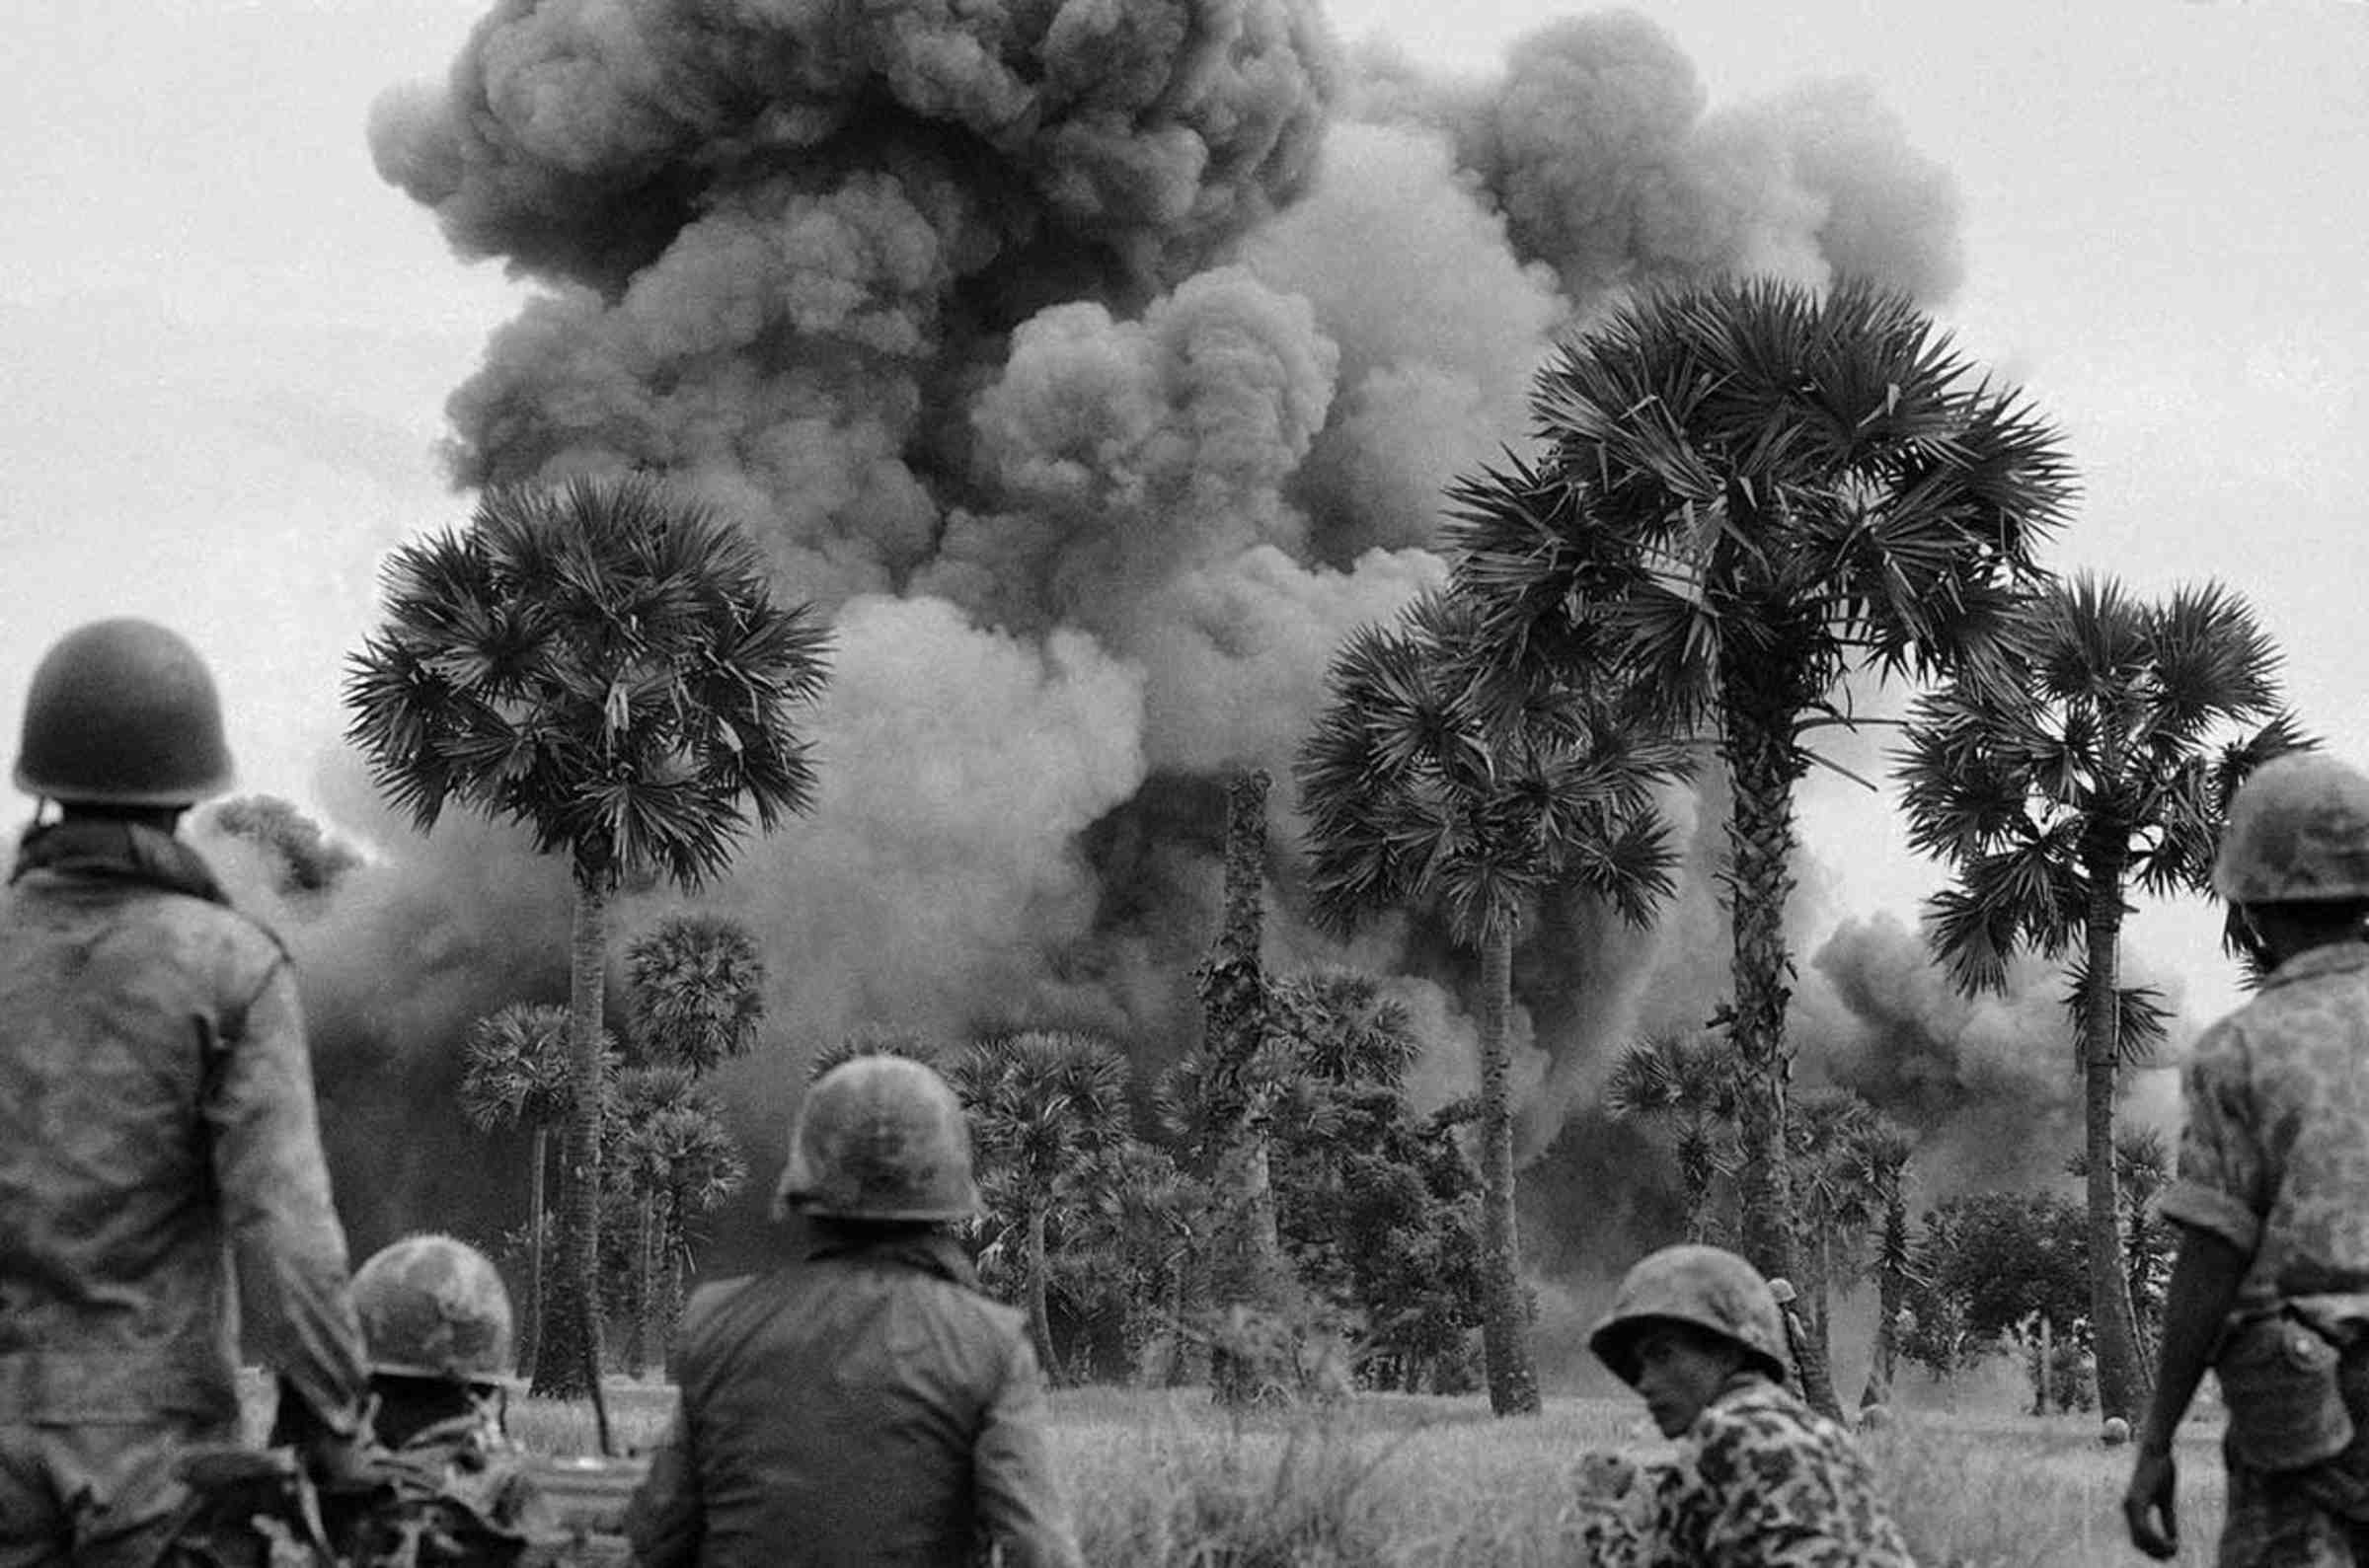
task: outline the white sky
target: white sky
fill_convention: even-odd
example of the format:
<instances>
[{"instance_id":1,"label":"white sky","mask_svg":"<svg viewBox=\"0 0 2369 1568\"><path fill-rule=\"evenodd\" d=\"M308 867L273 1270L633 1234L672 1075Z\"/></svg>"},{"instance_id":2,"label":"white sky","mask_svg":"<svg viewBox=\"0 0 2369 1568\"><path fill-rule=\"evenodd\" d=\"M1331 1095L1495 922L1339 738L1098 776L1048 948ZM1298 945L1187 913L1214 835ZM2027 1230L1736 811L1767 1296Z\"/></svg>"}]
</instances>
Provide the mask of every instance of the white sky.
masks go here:
<instances>
[{"instance_id":1,"label":"white sky","mask_svg":"<svg viewBox=\"0 0 2369 1568\"><path fill-rule=\"evenodd\" d=\"M407 532L461 518L432 456L444 400L517 297L495 269L454 261L425 214L374 176L362 137L367 105L389 83L440 73L483 5L476 0L87 0L38 7L11 28L17 62L0 118L0 709L12 729L29 668L57 633L102 613L147 613L192 634L223 679L247 786L308 798L316 760L338 731L338 665L370 622L378 555ZM2067 428L2088 495L2053 563L2112 570L2142 593L2215 576L2244 591L2287 648L2294 700L2340 753L2369 762L2354 651L2369 554L2356 525L2369 486L2369 233L2359 189L2369 175L2369 5L2357 0L1997 0L1981 7L1657 0L1642 5L1698 64L1716 104L1757 96L1811 75L1863 75L1960 184L1969 253L1968 286L1943 315L1967 350L2023 384ZM1911 916L1939 873L1908 855L1887 806L1837 783L1811 791L1803 826L1838 908ZM1426 62L1488 71L1523 30L1575 8L1532 0L1334 0L1329 12L1344 37L1384 34ZM2143 916L2134 937L2152 967L2180 975L2191 1014L2211 1016L2237 995L2202 907Z\"/></svg>"}]
</instances>

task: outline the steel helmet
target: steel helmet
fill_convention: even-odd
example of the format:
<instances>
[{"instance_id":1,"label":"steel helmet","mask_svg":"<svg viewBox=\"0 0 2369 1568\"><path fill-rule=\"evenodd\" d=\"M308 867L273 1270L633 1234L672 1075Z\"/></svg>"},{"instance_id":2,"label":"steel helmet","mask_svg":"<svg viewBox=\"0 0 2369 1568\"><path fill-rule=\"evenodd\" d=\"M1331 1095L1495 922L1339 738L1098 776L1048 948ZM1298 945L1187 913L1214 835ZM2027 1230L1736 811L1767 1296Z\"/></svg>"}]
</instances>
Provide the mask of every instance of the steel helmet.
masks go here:
<instances>
[{"instance_id":1,"label":"steel helmet","mask_svg":"<svg viewBox=\"0 0 2369 1568\"><path fill-rule=\"evenodd\" d=\"M1789 1280L1783 1277L1774 1277L1767 1281L1772 1298L1781 1307L1792 1303L1796 1299L1797 1293Z\"/></svg>"},{"instance_id":2,"label":"steel helmet","mask_svg":"<svg viewBox=\"0 0 2369 1568\"><path fill-rule=\"evenodd\" d=\"M1748 1362L1781 1382L1787 1376L1787 1346L1777 1301L1768 1283L1743 1257L1719 1247L1683 1243L1658 1250L1634 1265L1620 1285L1612 1310L1592 1331L1588 1346L1622 1381L1634 1384L1639 1371L1633 1346L1643 1332L1657 1323L1684 1322L1717 1334L1742 1348Z\"/></svg>"},{"instance_id":3,"label":"steel helmet","mask_svg":"<svg viewBox=\"0 0 2369 1568\"><path fill-rule=\"evenodd\" d=\"M2244 783L2233 801L2213 873L2214 892L2234 904L2356 900L2369 900L2369 777L2333 757L2314 752L2289 752L2264 763Z\"/></svg>"},{"instance_id":4,"label":"steel helmet","mask_svg":"<svg viewBox=\"0 0 2369 1568\"><path fill-rule=\"evenodd\" d=\"M493 1382L506 1380L512 1371L513 1319L509 1297L494 1264L477 1248L445 1234L423 1233L402 1238L372 1255L353 1276L352 1292L370 1365L375 1373L468 1382Z\"/></svg>"},{"instance_id":5,"label":"steel helmet","mask_svg":"<svg viewBox=\"0 0 2369 1568\"><path fill-rule=\"evenodd\" d=\"M215 686L201 658L184 638L162 626L133 617L85 624L56 642L38 666L29 689L14 781L24 792L60 801L154 807L186 806L229 789L234 776Z\"/></svg>"},{"instance_id":6,"label":"steel helmet","mask_svg":"<svg viewBox=\"0 0 2369 1568\"><path fill-rule=\"evenodd\" d=\"M882 1221L944 1221L967 1218L979 1210L967 1124L958 1098L944 1079L924 1064L893 1055L865 1055L832 1068L809 1087L792 1135L789 1160L776 1193L776 1212L792 1208L819 1217Z\"/></svg>"}]
</instances>

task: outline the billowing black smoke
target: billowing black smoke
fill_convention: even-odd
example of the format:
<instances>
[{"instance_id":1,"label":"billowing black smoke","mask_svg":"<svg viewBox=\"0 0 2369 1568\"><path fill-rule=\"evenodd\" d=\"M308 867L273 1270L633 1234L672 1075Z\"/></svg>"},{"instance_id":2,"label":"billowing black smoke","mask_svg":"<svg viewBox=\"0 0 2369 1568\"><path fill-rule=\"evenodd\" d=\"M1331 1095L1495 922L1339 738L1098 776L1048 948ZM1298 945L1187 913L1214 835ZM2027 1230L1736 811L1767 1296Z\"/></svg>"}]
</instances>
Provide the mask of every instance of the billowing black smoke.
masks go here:
<instances>
[{"instance_id":1,"label":"billowing black smoke","mask_svg":"<svg viewBox=\"0 0 2369 1568\"><path fill-rule=\"evenodd\" d=\"M1849 268L1938 301L1959 272L1951 185L1860 86L1811 85L1765 103L1711 109L1689 63L1653 26L1622 12L1559 23L1518 46L1496 81L1436 82L1400 59L1343 59L1313 0L1039 0L718 5L699 0L501 0L438 85L390 91L369 127L381 173L432 211L460 255L503 261L533 291L449 405L456 485L655 468L749 526L790 597L821 600L839 630L832 688L815 721L823 783L817 812L751 850L715 900L756 931L771 966L770 1041L725 1080L766 1161L811 1048L865 1023L957 1034L981 1018L1092 1021L1154 1066L1192 1038L1188 971L1215 920L1216 771L1262 764L1284 780L1338 639L1445 576L1433 543L1442 485L1525 434L1528 385L1555 338L1633 285L1749 266L1815 281ZM390 859L314 933L325 1060L365 1062L389 1094L430 1084L470 1014L543 980L563 943L564 898L507 839L457 830L428 845L373 832ZM1524 956L1527 1148L1545 1149L1602 1055L1663 989L1719 990L1725 943L1693 915L1643 938L1560 910ZM1392 972L1435 1041L1423 1092L1444 1099L1469 1076L1455 963L1419 926L1387 925L1344 956ZM1270 928L1277 962L1344 955L1294 919L1287 895ZM1276 789L1279 887L1291 888L1289 787ZM364 1164L404 1166L442 1136L375 1147ZM389 1171L384 1190L428 1202L427 1182ZM448 956L431 968L406 945L425 931Z\"/></svg>"}]
</instances>

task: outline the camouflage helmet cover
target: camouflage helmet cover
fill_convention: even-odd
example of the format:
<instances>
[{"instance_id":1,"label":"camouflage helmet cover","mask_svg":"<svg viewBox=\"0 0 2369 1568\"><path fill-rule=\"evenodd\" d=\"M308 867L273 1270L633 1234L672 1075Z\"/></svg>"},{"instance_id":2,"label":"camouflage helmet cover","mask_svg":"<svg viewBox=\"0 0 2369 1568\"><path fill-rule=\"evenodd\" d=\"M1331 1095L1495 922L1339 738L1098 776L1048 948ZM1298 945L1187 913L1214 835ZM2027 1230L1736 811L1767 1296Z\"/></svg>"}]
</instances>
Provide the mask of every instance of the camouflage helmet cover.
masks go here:
<instances>
[{"instance_id":1,"label":"camouflage helmet cover","mask_svg":"<svg viewBox=\"0 0 2369 1568\"><path fill-rule=\"evenodd\" d=\"M380 1374L479 1383L501 1381L511 1374L514 1317L506 1290L493 1263L478 1249L445 1234L424 1233L404 1237L373 1254L353 1276L352 1292L371 1369Z\"/></svg>"},{"instance_id":2,"label":"camouflage helmet cover","mask_svg":"<svg viewBox=\"0 0 2369 1568\"><path fill-rule=\"evenodd\" d=\"M2335 758L2314 752L2290 752L2265 762L2249 777L2234 798L2212 876L2215 893L2234 904L2369 900L2369 777Z\"/></svg>"},{"instance_id":3,"label":"camouflage helmet cover","mask_svg":"<svg viewBox=\"0 0 2369 1568\"><path fill-rule=\"evenodd\" d=\"M898 1222L950 1221L967 1218L979 1210L967 1124L957 1096L942 1077L924 1064L893 1055L865 1055L832 1068L809 1087L793 1131L789 1160L776 1193L776 1213L794 1208L816 1217Z\"/></svg>"},{"instance_id":4,"label":"camouflage helmet cover","mask_svg":"<svg viewBox=\"0 0 2369 1568\"><path fill-rule=\"evenodd\" d=\"M203 660L185 638L154 622L126 617L87 623L51 645L33 675L26 702L13 782L27 793L55 800L140 807L187 806L229 789L234 779L216 688Z\"/></svg>"},{"instance_id":5,"label":"camouflage helmet cover","mask_svg":"<svg viewBox=\"0 0 2369 1568\"><path fill-rule=\"evenodd\" d=\"M1683 1322L1710 1331L1740 1347L1748 1362L1782 1382L1787 1375L1786 1340L1778 1303L1768 1282L1742 1256L1719 1247L1689 1243L1662 1248L1637 1263L1623 1280L1610 1312L1590 1334L1589 1349L1624 1381L1634 1384L1638 1372L1634 1345L1643 1331L1657 1323Z\"/></svg>"}]
</instances>

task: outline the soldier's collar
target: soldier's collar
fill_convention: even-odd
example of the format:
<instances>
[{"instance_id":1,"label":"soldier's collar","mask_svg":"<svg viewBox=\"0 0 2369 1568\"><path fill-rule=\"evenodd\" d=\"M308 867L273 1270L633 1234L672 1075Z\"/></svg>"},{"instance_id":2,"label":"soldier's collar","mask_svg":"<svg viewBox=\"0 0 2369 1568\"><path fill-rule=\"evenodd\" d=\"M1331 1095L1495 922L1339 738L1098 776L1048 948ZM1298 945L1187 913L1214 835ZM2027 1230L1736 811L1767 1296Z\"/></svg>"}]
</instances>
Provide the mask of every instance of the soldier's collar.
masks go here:
<instances>
[{"instance_id":1,"label":"soldier's collar","mask_svg":"<svg viewBox=\"0 0 2369 1568\"><path fill-rule=\"evenodd\" d=\"M900 1234L867 1234L818 1226L805 1250L806 1258L854 1257L896 1262L964 1286L976 1288L976 1273L955 1237L937 1230Z\"/></svg>"},{"instance_id":2,"label":"soldier's collar","mask_svg":"<svg viewBox=\"0 0 2369 1568\"><path fill-rule=\"evenodd\" d=\"M2311 948L2290 958L2267 977L2261 988L2265 992L2296 981L2369 967L2369 943L2356 939L2348 939Z\"/></svg>"},{"instance_id":3,"label":"soldier's collar","mask_svg":"<svg viewBox=\"0 0 2369 1568\"><path fill-rule=\"evenodd\" d=\"M10 878L12 882L35 870L130 882L228 906L229 898L202 858L182 840L146 825L109 817L81 816L63 818L35 828L22 840Z\"/></svg>"}]
</instances>

